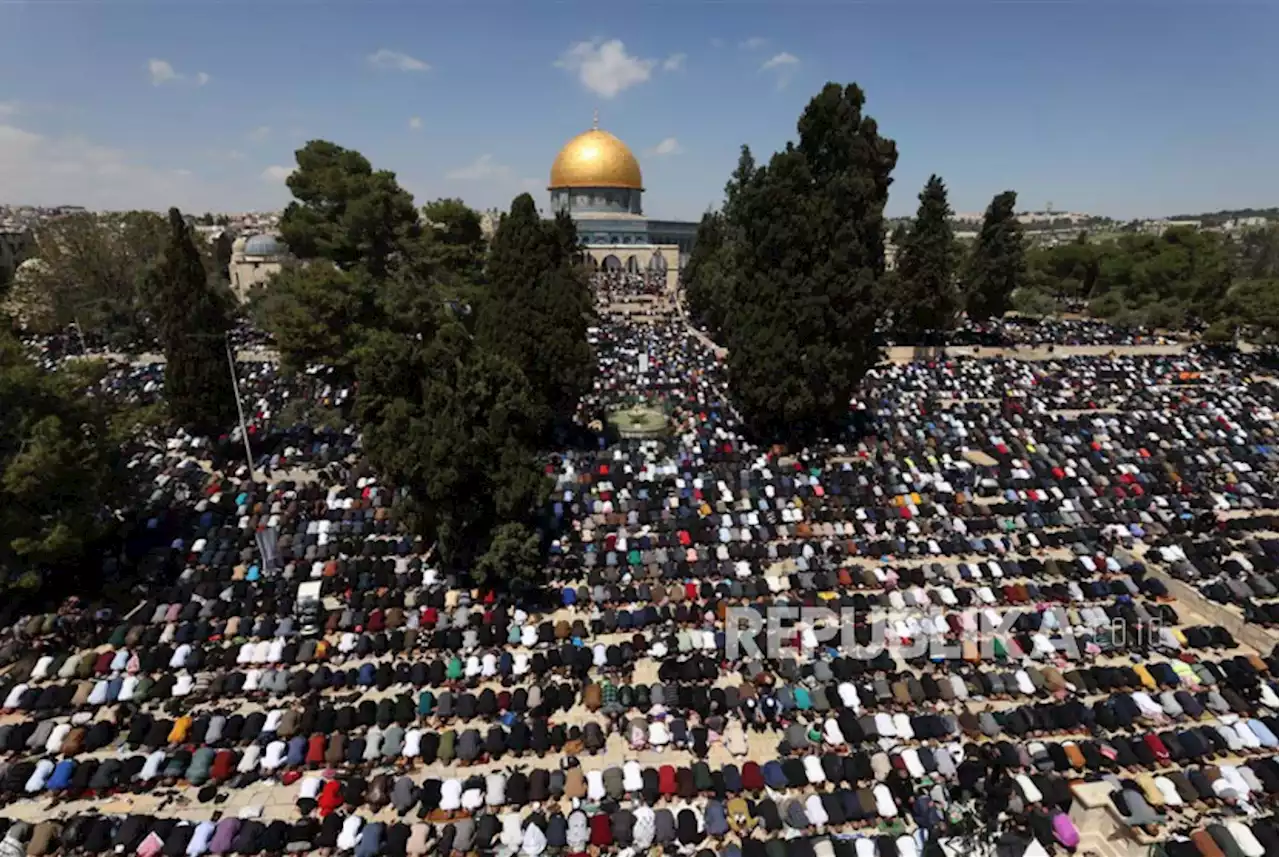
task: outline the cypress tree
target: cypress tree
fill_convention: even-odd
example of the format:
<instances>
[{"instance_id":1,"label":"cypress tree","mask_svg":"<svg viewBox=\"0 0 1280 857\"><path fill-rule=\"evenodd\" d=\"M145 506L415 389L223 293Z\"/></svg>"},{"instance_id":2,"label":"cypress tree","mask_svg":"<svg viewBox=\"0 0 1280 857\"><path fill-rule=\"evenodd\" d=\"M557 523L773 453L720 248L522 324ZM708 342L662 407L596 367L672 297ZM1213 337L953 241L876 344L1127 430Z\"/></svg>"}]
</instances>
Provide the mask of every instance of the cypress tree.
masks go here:
<instances>
[{"instance_id":1,"label":"cypress tree","mask_svg":"<svg viewBox=\"0 0 1280 857\"><path fill-rule=\"evenodd\" d=\"M955 266L953 233L950 222L952 212L948 204L946 187L939 176L932 174L919 196L920 204L914 224L898 243L897 288L891 297L896 326L914 340L929 332L951 328L957 306L954 279Z\"/></svg>"},{"instance_id":2,"label":"cypress tree","mask_svg":"<svg viewBox=\"0 0 1280 857\"><path fill-rule=\"evenodd\" d=\"M200 433L213 434L225 431L234 424L236 417L235 399L226 356L226 336L230 326L229 295L213 286L187 224L179 209L171 208L168 215L169 231L168 240L159 260L147 275L147 293L158 340L166 357L165 392L171 418L177 423Z\"/></svg>"},{"instance_id":3,"label":"cypress tree","mask_svg":"<svg viewBox=\"0 0 1280 857\"><path fill-rule=\"evenodd\" d=\"M484 345L522 368L544 413L545 431L571 418L583 393L589 388L595 361L586 337L591 315L591 297L584 268L579 264L579 243L573 221L565 215L546 222L539 216L531 196L524 193L513 201L510 213L504 216L493 238L487 269L488 292L482 310L479 332Z\"/></svg>"},{"instance_id":4,"label":"cypress tree","mask_svg":"<svg viewBox=\"0 0 1280 857\"><path fill-rule=\"evenodd\" d=\"M693 319L704 325L714 333L720 330L728 307L730 279L726 275L726 225L724 216L717 212L705 212L699 224L694 245L682 275L689 312Z\"/></svg>"},{"instance_id":5,"label":"cypress tree","mask_svg":"<svg viewBox=\"0 0 1280 857\"><path fill-rule=\"evenodd\" d=\"M897 154L893 141L881 136L874 120L862 113L865 98L858 86L828 84L808 105L798 121L799 142L774 155L768 163L731 182L730 223L735 232L735 286L726 324L731 393L749 428L763 437L801 440L838 432L848 419L849 403L860 379L879 357L873 334L882 309L879 283L884 273L884 207Z\"/></svg>"},{"instance_id":6,"label":"cypress tree","mask_svg":"<svg viewBox=\"0 0 1280 857\"><path fill-rule=\"evenodd\" d=\"M1015 191L1006 191L995 196L985 213L982 227L969 261L966 308L970 317L977 320L999 317L1010 308L1011 295L1024 281L1026 264L1021 228L1015 217L1016 195Z\"/></svg>"}]
</instances>

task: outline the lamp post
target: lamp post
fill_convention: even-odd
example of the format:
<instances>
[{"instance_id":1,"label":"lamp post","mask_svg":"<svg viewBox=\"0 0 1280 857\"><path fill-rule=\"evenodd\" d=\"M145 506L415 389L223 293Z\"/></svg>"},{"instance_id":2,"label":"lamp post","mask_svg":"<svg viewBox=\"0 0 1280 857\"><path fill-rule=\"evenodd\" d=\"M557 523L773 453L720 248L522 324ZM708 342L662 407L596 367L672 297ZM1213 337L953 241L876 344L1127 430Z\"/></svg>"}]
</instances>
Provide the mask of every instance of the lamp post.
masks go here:
<instances>
[{"instance_id":1,"label":"lamp post","mask_svg":"<svg viewBox=\"0 0 1280 857\"><path fill-rule=\"evenodd\" d=\"M240 394L233 351L231 345L229 331L224 337L224 342L237 410L239 426L246 454L246 460L251 481L256 481L254 461L248 436L243 407Z\"/></svg>"}]
</instances>

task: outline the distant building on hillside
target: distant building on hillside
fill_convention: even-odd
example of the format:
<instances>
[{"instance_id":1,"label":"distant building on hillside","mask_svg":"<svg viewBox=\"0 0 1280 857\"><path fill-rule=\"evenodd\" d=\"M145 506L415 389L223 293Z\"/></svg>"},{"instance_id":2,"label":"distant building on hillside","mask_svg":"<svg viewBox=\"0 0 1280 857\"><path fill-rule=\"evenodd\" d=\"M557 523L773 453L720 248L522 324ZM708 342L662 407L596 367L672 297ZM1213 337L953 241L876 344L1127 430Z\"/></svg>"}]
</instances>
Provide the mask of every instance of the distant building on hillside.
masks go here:
<instances>
[{"instance_id":1,"label":"distant building on hillside","mask_svg":"<svg viewBox=\"0 0 1280 857\"><path fill-rule=\"evenodd\" d=\"M279 272L291 257L287 248L277 235L263 233L236 239L232 245L231 259L228 271L232 290L241 301L246 300L251 289L264 284L275 274Z\"/></svg>"},{"instance_id":2,"label":"distant building on hillside","mask_svg":"<svg viewBox=\"0 0 1280 857\"><path fill-rule=\"evenodd\" d=\"M1148 234L1161 235L1173 228L1183 228L1200 229L1202 225L1201 220L1183 220L1158 219L1154 220L1147 220L1139 222L1139 231Z\"/></svg>"}]
</instances>

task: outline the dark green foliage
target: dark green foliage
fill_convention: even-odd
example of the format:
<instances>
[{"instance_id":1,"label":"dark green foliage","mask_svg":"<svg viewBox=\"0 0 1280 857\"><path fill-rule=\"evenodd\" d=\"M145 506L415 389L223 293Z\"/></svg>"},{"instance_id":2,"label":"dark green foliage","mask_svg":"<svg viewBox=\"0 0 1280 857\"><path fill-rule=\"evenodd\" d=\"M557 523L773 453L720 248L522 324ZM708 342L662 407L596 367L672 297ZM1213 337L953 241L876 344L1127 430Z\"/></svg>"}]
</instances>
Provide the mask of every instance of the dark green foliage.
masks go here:
<instances>
[{"instance_id":1,"label":"dark green foliage","mask_svg":"<svg viewBox=\"0 0 1280 857\"><path fill-rule=\"evenodd\" d=\"M1235 342L1235 327L1226 320L1219 320L1210 325L1202 334L1202 338L1204 342L1212 344L1226 344Z\"/></svg>"},{"instance_id":2,"label":"dark green foliage","mask_svg":"<svg viewBox=\"0 0 1280 857\"><path fill-rule=\"evenodd\" d=\"M1048 248L1037 248L1027 253L1028 275L1028 285L1057 298L1089 298L1097 286L1103 252L1100 246L1078 238L1075 242Z\"/></svg>"},{"instance_id":3,"label":"dark green foliage","mask_svg":"<svg viewBox=\"0 0 1280 857\"><path fill-rule=\"evenodd\" d=\"M954 279L955 275L954 237L951 226L952 212L948 204L946 187L939 176L932 175L919 196L920 203L916 218L910 230L895 234L895 243L898 248L897 262L896 289L890 297L890 305L896 327L916 341L928 332L949 329L953 324L958 305Z\"/></svg>"},{"instance_id":4,"label":"dark green foliage","mask_svg":"<svg viewBox=\"0 0 1280 857\"><path fill-rule=\"evenodd\" d=\"M564 211L557 211L552 221L552 226L555 233L558 246L558 259L574 266L581 266L584 262L584 252L575 224L568 212Z\"/></svg>"},{"instance_id":5,"label":"dark green foliage","mask_svg":"<svg viewBox=\"0 0 1280 857\"><path fill-rule=\"evenodd\" d=\"M739 160L726 185L723 212L733 237L737 238L737 231L741 228L743 212L741 205L742 198L756 174L757 168L754 157L748 146L743 145L740 150Z\"/></svg>"},{"instance_id":6,"label":"dark green foliage","mask_svg":"<svg viewBox=\"0 0 1280 857\"><path fill-rule=\"evenodd\" d=\"M729 350L729 379L734 402L752 431L761 437L798 440L839 431L847 420L851 398L861 377L879 358L872 336L881 311L879 282L884 272L884 207L897 155L893 142L879 135L875 121L862 113L865 98L858 86L828 84L807 106L798 123L799 142L774 155L767 166L756 168L746 149L726 195L726 212L734 243L734 282L724 338Z\"/></svg>"},{"instance_id":7,"label":"dark green foliage","mask_svg":"<svg viewBox=\"0 0 1280 857\"><path fill-rule=\"evenodd\" d=\"M485 242L479 213L467 206L460 199L439 199L423 207L422 214L426 222L423 230L419 262L436 276L453 280L458 284L473 285L479 282L484 267Z\"/></svg>"},{"instance_id":8,"label":"dark green foliage","mask_svg":"<svg viewBox=\"0 0 1280 857\"><path fill-rule=\"evenodd\" d=\"M732 300L731 290L733 282L730 271L732 253L727 234L728 230L723 213L708 212L703 215L696 234L694 246L682 275L688 310L693 319L716 335L721 331Z\"/></svg>"},{"instance_id":9,"label":"dark green foliage","mask_svg":"<svg viewBox=\"0 0 1280 857\"><path fill-rule=\"evenodd\" d=\"M721 339L727 339L726 327L734 301L733 292L737 279L736 269L738 249L744 239L744 203L751 183L757 174L755 159L749 147L744 144L740 149L739 159L724 188L724 203L720 214L709 213L714 222L706 224L708 244L705 250L700 247L704 223L700 223L689 265L684 272L685 279L691 283L690 310L696 320L704 324Z\"/></svg>"},{"instance_id":10,"label":"dark green foliage","mask_svg":"<svg viewBox=\"0 0 1280 857\"><path fill-rule=\"evenodd\" d=\"M231 428L236 418L235 398L226 355L226 335L230 325L230 296L212 285L189 228L179 211L175 208L169 211L169 238L160 258L147 275L146 293L157 338L166 357L165 393L170 415L176 423L200 433L219 434Z\"/></svg>"},{"instance_id":11,"label":"dark green foliage","mask_svg":"<svg viewBox=\"0 0 1280 857\"><path fill-rule=\"evenodd\" d=\"M360 359L357 411L364 430L364 446L373 465L404 489L417 516L418 529L436 539L442 559L454 568L467 569L490 584L508 575L532 573L539 566L528 539L521 538L550 489L537 464L535 443L540 430L541 408L518 366L484 349L459 322L443 319L437 335L424 340L383 331L373 334Z\"/></svg>"},{"instance_id":12,"label":"dark green foliage","mask_svg":"<svg viewBox=\"0 0 1280 857\"><path fill-rule=\"evenodd\" d=\"M255 300L255 309L293 367L322 359L353 373L359 385L355 409L369 461L399 489L400 517L410 529L437 542L444 563L486 585L536 585L543 557L543 538L532 526L549 490L538 461L538 449L554 419L571 416L582 393L590 387L593 357L585 337L592 305L572 220L542 221L529 195L518 197L487 254L479 215L457 200L438 200L422 209L426 228L419 229L411 198L397 187L390 173L375 173L363 157L327 143L311 143L299 153L299 169L289 181L298 201L287 209L283 231L292 251L306 260L305 267L283 271Z\"/></svg>"},{"instance_id":13,"label":"dark green foliage","mask_svg":"<svg viewBox=\"0 0 1280 857\"><path fill-rule=\"evenodd\" d=\"M422 231L412 196L399 187L392 171L375 171L360 153L317 139L296 152L297 168L286 181L296 200L286 208L280 223L282 236L292 253L302 259L328 259L344 270L359 266L376 278L385 275L393 263L418 242Z\"/></svg>"},{"instance_id":14,"label":"dark green foliage","mask_svg":"<svg viewBox=\"0 0 1280 857\"><path fill-rule=\"evenodd\" d=\"M153 212L132 212L117 214L76 214L46 222L37 233L34 255L39 261L23 270L22 282L16 284L11 296L27 323L37 330L61 330L78 322L89 335L96 333L122 344L144 338L150 334L147 312L149 302L143 293L146 271L154 264L166 242L168 230L165 219ZM211 254L212 246L200 241L200 251Z\"/></svg>"},{"instance_id":15,"label":"dark green foliage","mask_svg":"<svg viewBox=\"0 0 1280 857\"><path fill-rule=\"evenodd\" d=\"M0 447L0 579L0 590L16 584L26 587L39 585L43 573L76 564L86 548L111 520L105 502L114 485L111 473L111 449L106 422L92 399L85 396L83 380L73 371L46 372L28 359L17 340L0 332Z\"/></svg>"},{"instance_id":16,"label":"dark green foliage","mask_svg":"<svg viewBox=\"0 0 1280 857\"><path fill-rule=\"evenodd\" d=\"M229 270L233 249L233 242L229 233L224 231L211 241L210 255L212 266L215 276L224 281L229 281Z\"/></svg>"},{"instance_id":17,"label":"dark green foliage","mask_svg":"<svg viewBox=\"0 0 1280 857\"><path fill-rule=\"evenodd\" d=\"M1250 230L1242 235L1239 242L1233 248L1237 255L1236 274L1241 277L1263 279L1275 279L1277 275L1280 229L1273 224L1267 227Z\"/></svg>"},{"instance_id":18,"label":"dark green foliage","mask_svg":"<svg viewBox=\"0 0 1280 857\"><path fill-rule=\"evenodd\" d=\"M1232 320L1235 324L1260 330L1276 331L1280 317L1280 304L1277 280L1274 276L1269 279L1263 278L1246 279L1235 283L1229 288L1219 308L1219 317Z\"/></svg>"},{"instance_id":19,"label":"dark green foliage","mask_svg":"<svg viewBox=\"0 0 1280 857\"><path fill-rule=\"evenodd\" d=\"M487 269L487 290L480 312L478 335L484 346L521 367L543 412L545 429L571 419L582 396L590 387L595 361L586 338L593 307L584 269L576 262L578 242L572 222L567 216L544 222L528 193L514 199L510 213L504 216L493 238Z\"/></svg>"},{"instance_id":20,"label":"dark green foliage","mask_svg":"<svg viewBox=\"0 0 1280 857\"><path fill-rule=\"evenodd\" d=\"M1275 227L1250 231L1235 239L1222 234L1182 227L1171 229L1160 235L1125 233L1116 240L1093 243L1086 240L1050 248L1038 249L1028 255L1028 283L1037 291L1050 296L1087 298L1092 315L1125 325L1177 329L1200 323L1226 322L1227 327L1242 326L1248 333L1276 329L1279 312Z\"/></svg>"},{"instance_id":21,"label":"dark green foliage","mask_svg":"<svg viewBox=\"0 0 1280 857\"><path fill-rule=\"evenodd\" d=\"M472 572L472 579L478 582L491 584L499 580L507 587L517 592L535 589L541 584L541 577L545 564L543 557L543 538L529 525L517 522L509 522L497 526L493 529L488 548L477 560Z\"/></svg>"},{"instance_id":22,"label":"dark green foliage","mask_svg":"<svg viewBox=\"0 0 1280 857\"><path fill-rule=\"evenodd\" d=\"M252 311L259 324L274 335L286 366L297 369L317 360L332 364L349 376L354 372L355 354L370 330L389 329L416 334L432 326L441 301L452 300L461 306L478 300L482 292L483 238L478 214L457 200L441 199L422 209L429 226L416 236L406 233L400 250L391 258L375 264L357 261L343 267L324 257L282 270L267 286L252 295ZM389 221L376 230L389 235L405 232L403 226ZM328 182L347 185L366 173L358 171L356 177L342 182L329 175ZM339 228L327 223L312 231L325 234ZM357 168L366 163L358 157L347 160ZM395 205L387 211L397 216L404 213Z\"/></svg>"},{"instance_id":23,"label":"dark green foliage","mask_svg":"<svg viewBox=\"0 0 1280 857\"><path fill-rule=\"evenodd\" d=\"M1016 192L1006 191L995 196L985 212L983 224L969 261L967 275L966 309L971 319L982 320L999 317L1010 308L1012 295L1023 283L1026 265L1021 228L1015 217Z\"/></svg>"},{"instance_id":24,"label":"dark green foliage","mask_svg":"<svg viewBox=\"0 0 1280 857\"><path fill-rule=\"evenodd\" d=\"M145 292L148 271L156 262L168 238L169 228L164 218L153 212L134 211L108 214L79 213L49 221L39 228L33 255L39 262L27 267L9 295L10 307L34 330L48 332L63 330L78 323L88 337L96 334L121 349L144 342L155 335L149 311L152 302ZM193 239L208 270L224 278L230 250L229 240L214 243L194 234Z\"/></svg>"},{"instance_id":25,"label":"dark green foliage","mask_svg":"<svg viewBox=\"0 0 1280 857\"><path fill-rule=\"evenodd\" d=\"M1038 289L1030 288L1020 288L1011 296L1011 308L1020 315L1037 319L1052 316L1059 312L1060 306L1051 296Z\"/></svg>"},{"instance_id":26,"label":"dark green foliage","mask_svg":"<svg viewBox=\"0 0 1280 857\"><path fill-rule=\"evenodd\" d=\"M292 370L302 370L310 363L324 362L336 367L349 377L354 371L354 354L373 319L375 286L371 278L358 267L345 272L326 260L318 260L304 266L292 266L284 269L265 286L251 295L251 312L262 327L272 333L284 366Z\"/></svg>"}]
</instances>

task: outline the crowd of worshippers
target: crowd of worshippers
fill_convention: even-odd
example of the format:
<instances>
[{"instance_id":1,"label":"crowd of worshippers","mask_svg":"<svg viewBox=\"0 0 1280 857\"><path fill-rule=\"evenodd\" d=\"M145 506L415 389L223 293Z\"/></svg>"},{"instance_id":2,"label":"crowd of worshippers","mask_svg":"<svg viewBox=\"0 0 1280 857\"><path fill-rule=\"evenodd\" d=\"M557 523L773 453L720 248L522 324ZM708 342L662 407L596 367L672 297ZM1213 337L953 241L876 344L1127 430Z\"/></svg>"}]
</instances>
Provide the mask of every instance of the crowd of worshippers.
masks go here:
<instances>
[{"instance_id":1,"label":"crowd of worshippers","mask_svg":"<svg viewBox=\"0 0 1280 857\"><path fill-rule=\"evenodd\" d=\"M0 640L0 799L17 809L41 800L41 813L5 826L4 854L117 851L180 855L333 850L361 855L669 852L750 857L918 857L951 836L1001 837L1014 853L1077 848L1071 783L1106 783L1117 815L1184 857L1274 853L1277 782L1277 662L1243 650L1227 629L1190 617L1151 569L1190 579L1219 570L1275 581L1275 389L1250 380L1264 360L1199 352L1163 358L1065 358L1045 363L963 359L876 368L855 400L855 436L786 456L746 440L725 397L722 364L678 322L653 325L611 320L596 331L599 376L583 407L599 411L643 397L667 409L673 437L563 452L548 459L549 585L525 602L470 587L432 564L426 543L399 531L389 487L362 465L352 428L281 424L290 399L341 413L353 394L320 369L286 380L273 364L240 364L260 478L249 479L238 438L139 438L128 452L155 484L124 558L148 584L128 610L75 603L14 621ZM90 812L74 801L174 791L207 805L210 821ZM827 607L834 618L754 632L735 655L728 652L729 611ZM291 818L213 816L229 794L266 785L296 790ZM104 381L104 395L155 397L163 377L152 367L120 367ZM305 619L298 610L298 583L319 581L324 606ZM318 481L275 481L270 472L319 470ZM255 536L273 533L270 563Z\"/></svg>"},{"instance_id":2,"label":"crowd of worshippers","mask_svg":"<svg viewBox=\"0 0 1280 857\"><path fill-rule=\"evenodd\" d=\"M658 295L666 291L667 275L665 270L653 270L642 273L619 271L602 271L591 275L591 286L598 304L605 305Z\"/></svg>"},{"instance_id":3,"label":"crowd of worshippers","mask_svg":"<svg viewBox=\"0 0 1280 857\"><path fill-rule=\"evenodd\" d=\"M1142 327L1117 327L1100 320L1081 318L1074 319L1046 318L1040 319L1009 317L978 322L963 317L956 329L947 333L946 342L951 345L978 345L998 347L1021 346L1154 345L1165 344L1178 340Z\"/></svg>"}]
</instances>

